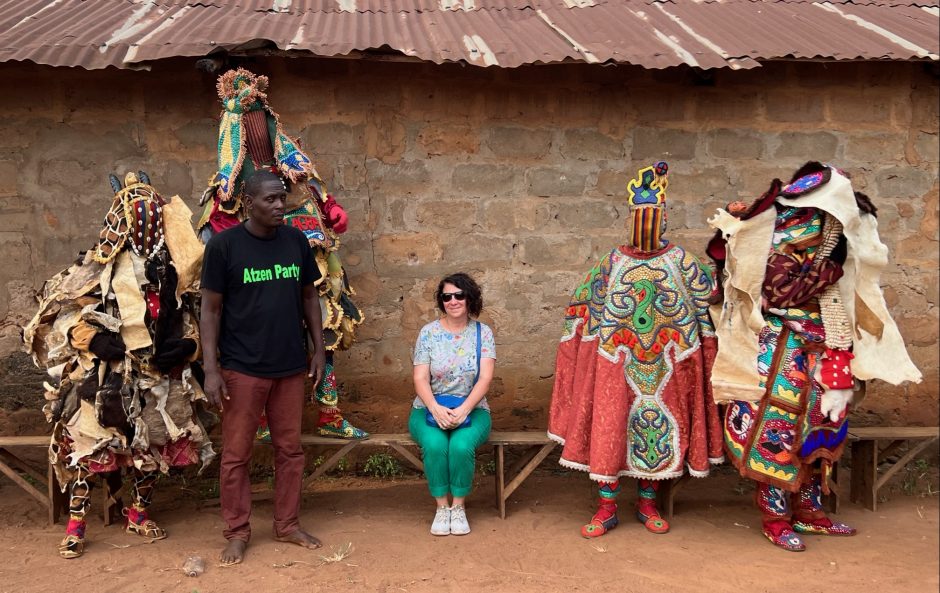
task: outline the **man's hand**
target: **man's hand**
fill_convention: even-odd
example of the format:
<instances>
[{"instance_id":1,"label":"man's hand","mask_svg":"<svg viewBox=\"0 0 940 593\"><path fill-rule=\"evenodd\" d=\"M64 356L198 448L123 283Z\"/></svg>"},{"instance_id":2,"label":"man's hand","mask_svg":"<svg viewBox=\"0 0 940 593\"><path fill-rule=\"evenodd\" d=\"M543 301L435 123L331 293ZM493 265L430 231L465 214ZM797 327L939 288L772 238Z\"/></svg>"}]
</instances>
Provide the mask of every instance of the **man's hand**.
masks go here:
<instances>
[{"instance_id":1,"label":"man's hand","mask_svg":"<svg viewBox=\"0 0 940 593\"><path fill-rule=\"evenodd\" d=\"M311 358L310 366L308 376L313 380L314 391L324 377L325 367L325 355L322 350L318 350Z\"/></svg>"},{"instance_id":2,"label":"man's hand","mask_svg":"<svg viewBox=\"0 0 940 593\"><path fill-rule=\"evenodd\" d=\"M217 408L221 411L224 411L223 404L223 400L230 400L225 383L219 371L214 371L206 371L204 390L211 405Z\"/></svg>"}]
</instances>

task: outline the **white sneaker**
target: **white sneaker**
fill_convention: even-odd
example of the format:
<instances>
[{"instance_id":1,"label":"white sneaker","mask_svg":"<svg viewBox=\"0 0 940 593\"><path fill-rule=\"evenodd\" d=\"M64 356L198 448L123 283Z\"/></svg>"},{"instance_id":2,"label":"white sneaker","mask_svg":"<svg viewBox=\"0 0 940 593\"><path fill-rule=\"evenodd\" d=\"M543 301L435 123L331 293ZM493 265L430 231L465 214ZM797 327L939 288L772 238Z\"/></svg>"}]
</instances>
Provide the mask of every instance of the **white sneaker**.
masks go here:
<instances>
[{"instance_id":1,"label":"white sneaker","mask_svg":"<svg viewBox=\"0 0 940 593\"><path fill-rule=\"evenodd\" d=\"M450 509L450 534L457 535L464 535L469 534L471 530L466 515L465 510L463 506L455 506Z\"/></svg>"},{"instance_id":2,"label":"white sneaker","mask_svg":"<svg viewBox=\"0 0 940 593\"><path fill-rule=\"evenodd\" d=\"M430 530L431 535L442 536L449 535L451 532L451 509L447 507L438 507L433 520Z\"/></svg>"}]
</instances>

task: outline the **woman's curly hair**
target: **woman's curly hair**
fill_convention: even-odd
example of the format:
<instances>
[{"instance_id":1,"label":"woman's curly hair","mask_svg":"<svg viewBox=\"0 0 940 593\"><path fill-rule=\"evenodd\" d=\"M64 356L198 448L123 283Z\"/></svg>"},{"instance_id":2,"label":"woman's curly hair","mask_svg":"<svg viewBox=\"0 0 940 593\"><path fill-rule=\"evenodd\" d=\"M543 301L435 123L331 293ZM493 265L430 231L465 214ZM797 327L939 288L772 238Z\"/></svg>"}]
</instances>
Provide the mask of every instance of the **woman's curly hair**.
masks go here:
<instances>
[{"instance_id":1,"label":"woman's curly hair","mask_svg":"<svg viewBox=\"0 0 940 593\"><path fill-rule=\"evenodd\" d=\"M483 308L483 301L481 288L467 273L459 272L447 276L440 281L435 293L435 298L438 308L441 312L445 312L444 304L442 297L445 284L451 284L456 287L466 295L466 305L470 316L475 317L479 316Z\"/></svg>"}]
</instances>

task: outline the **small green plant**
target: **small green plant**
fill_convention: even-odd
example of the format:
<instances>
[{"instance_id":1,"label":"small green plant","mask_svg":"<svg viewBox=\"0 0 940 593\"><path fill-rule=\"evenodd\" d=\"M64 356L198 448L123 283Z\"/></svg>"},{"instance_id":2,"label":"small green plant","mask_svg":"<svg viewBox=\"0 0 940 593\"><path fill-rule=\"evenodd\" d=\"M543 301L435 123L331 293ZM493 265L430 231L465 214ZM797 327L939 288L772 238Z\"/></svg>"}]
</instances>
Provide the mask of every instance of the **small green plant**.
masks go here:
<instances>
[{"instance_id":1,"label":"small green plant","mask_svg":"<svg viewBox=\"0 0 940 593\"><path fill-rule=\"evenodd\" d=\"M347 473L349 469L349 461L345 456L339 460L339 461L336 465L336 471L341 474Z\"/></svg>"},{"instance_id":2,"label":"small green plant","mask_svg":"<svg viewBox=\"0 0 940 593\"><path fill-rule=\"evenodd\" d=\"M196 485L199 498L203 500L214 499L220 497L220 487L219 480L214 480L201 481Z\"/></svg>"},{"instance_id":3,"label":"small green plant","mask_svg":"<svg viewBox=\"0 0 940 593\"><path fill-rule=\"evenodd\" d=\"M42 490L45 489L45 484L35 478L31 475L26 473L20 473L19 475L27 482L35 488Z\"/></svg>"},{"instance_id":4,"label":"small green plant","mask_svg":"<svg viewBox=\"0 0 940 593\"><path fill-rule=\"evenodd\" d=\"M924 494L925 488L923 484L926 480L926 489L930 489L929 478L929 465L927 461L923 459L918 459L904 468L904 476L902 480L901 487L902 492L908 496L920 496Z\"/></svg>"},{"instance_id":5,"label":"small green plant","mask_svg":"<svg viewBox=\"0 0 940 593\"><path fill-rule=\"evenodd\" d=\"M403 475L403 472L400 463L396 458L388 453L375 453L368 457L363 467L363 473L374 477L383 478L390 478Z\"/></svg>"},{"instance_id":6,"label":"small green plant","mask_svg":"<svg viewBox=\"0 0 940 593\"><path fill-rule=\"evenodd\" d=\"M478 470L481 476L485 476L494 475L496 472L496 460L489 460L489 461L482 463L478 465Z\"/></svg>"}]
</instances>

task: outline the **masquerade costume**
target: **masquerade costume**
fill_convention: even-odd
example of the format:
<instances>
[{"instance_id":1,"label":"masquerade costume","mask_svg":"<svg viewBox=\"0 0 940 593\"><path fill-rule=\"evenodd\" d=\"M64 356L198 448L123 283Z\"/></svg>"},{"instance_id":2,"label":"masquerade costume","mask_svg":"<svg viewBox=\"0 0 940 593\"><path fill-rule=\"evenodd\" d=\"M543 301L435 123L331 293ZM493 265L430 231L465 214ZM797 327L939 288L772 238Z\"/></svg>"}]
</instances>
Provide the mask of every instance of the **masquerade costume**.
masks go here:
<instances>
[{"instance_id":1,"label":"masquerade costume","mask_svg":"<svg viewBox=\"0 0 940 593\"><path fill-rule=\"evenodd\" d=\"M302 230L313 249L322 280L318 286L327 359L324 378L316 388L314 396L321 408L317 428L319 435L358 439L367 437L368 433L351 425L341 414L333 358L334 351L348 349L354 343L356 327L363 321L363 314L351 299L356 293L349 284L338 254L340 243L338 236L346 231L349 219L344 210L327 191L311 160L300 148L299 143L283 132L279 117L268 104L266 92L268 79L240 68L219 76L217 87L224 109L221 116L218 145L218 170L204 194L205 210L196 227L204 243L214 234L236 225L246 218L242 203L243 183L257 170L268 169L284 178L288 194L284 223ZM258 438L270 439L266 421L263 417Z\"/></svg>"},{"instance_id":2,"label":"masquerade costume","mask_svg":"<svg viewBox=\"0 0 940 593\"><path fill-rule=\"evenodd\" d=\"M728 403L724 421L724 447L741 474L757 481L756 502L763 516L763 534L775 545L794 552L806 549L799 534L854 535L855 529L825 517L820 496L828 491L827 473L842 454L848 430L847 407L852 397L853 377L865 380L877 377L893 384L920 380L920 374L909 359L902 338L888 312L879 284L879 274L887 263L887 249L879 240L874 208L866 196L854 192L847 176L836 168L810 162L796 172L787 186L775 179L762 197L736 216L722 209L708 222L719 231L709 245L708 253L724 271L724 299L717 331L719 346L712 377L716 401Z\"/></svg>"},{"instance_id":3,"label":"masquerade costume","mask_svg":"<svg viewBox=\"0 0 940 593\"><path fill-rule=\"evenodd\" d=\"M642 169L628 185L633 224L630 242L613 250L593 268L575 290L566 311L564 332L557 352L555 381L550 411L548 436L563 445L560 464L587 472L599 485L599 510L590 523L581 528L583 537L598 537L617 524L616 506L620 475L638 478L637 518L653 533L665 533L669 528L656 509L656 493L661 480L679 477L687 470L695 477L707 476L711 464L722 462L719 413L710 393L709 372L717 345L708 312L708 299L714 295L715 286L711 270L686 251L662 238L665 222L666 162Z\"/></svg>"},{"instance_id":4,"label":"masquerade costume","mask_svg":"<svg viewBox=\"0 0 940 593\"><path fill-rule=\"evenodd\" d=\"M39 295L39 310L24 330L25 347L37 366L47 370L52 380L46 384L44 414L55 426L49 452L50 462L62 489L70 488L70 521L59 551L65 559L80 556L84 550L86 513L95 476L103 475L116 494L120 487L123 468L134 474L133 504L125 510L128 531L153 539L166 538L166 532L149 519L147 512L156 478L171 468L199 462L204 469L215 455L202 422L196 413L195 402L205 397L189 363L198 357L198 329L194 314L194 287L201 266L202 248L190 225L191 211L178 196L165 200L154 190L144 172L127 174L123 185L115 176L109 176L115 196L96 245L71 266L46 282Z\"/></svg>"}]
</instances>

